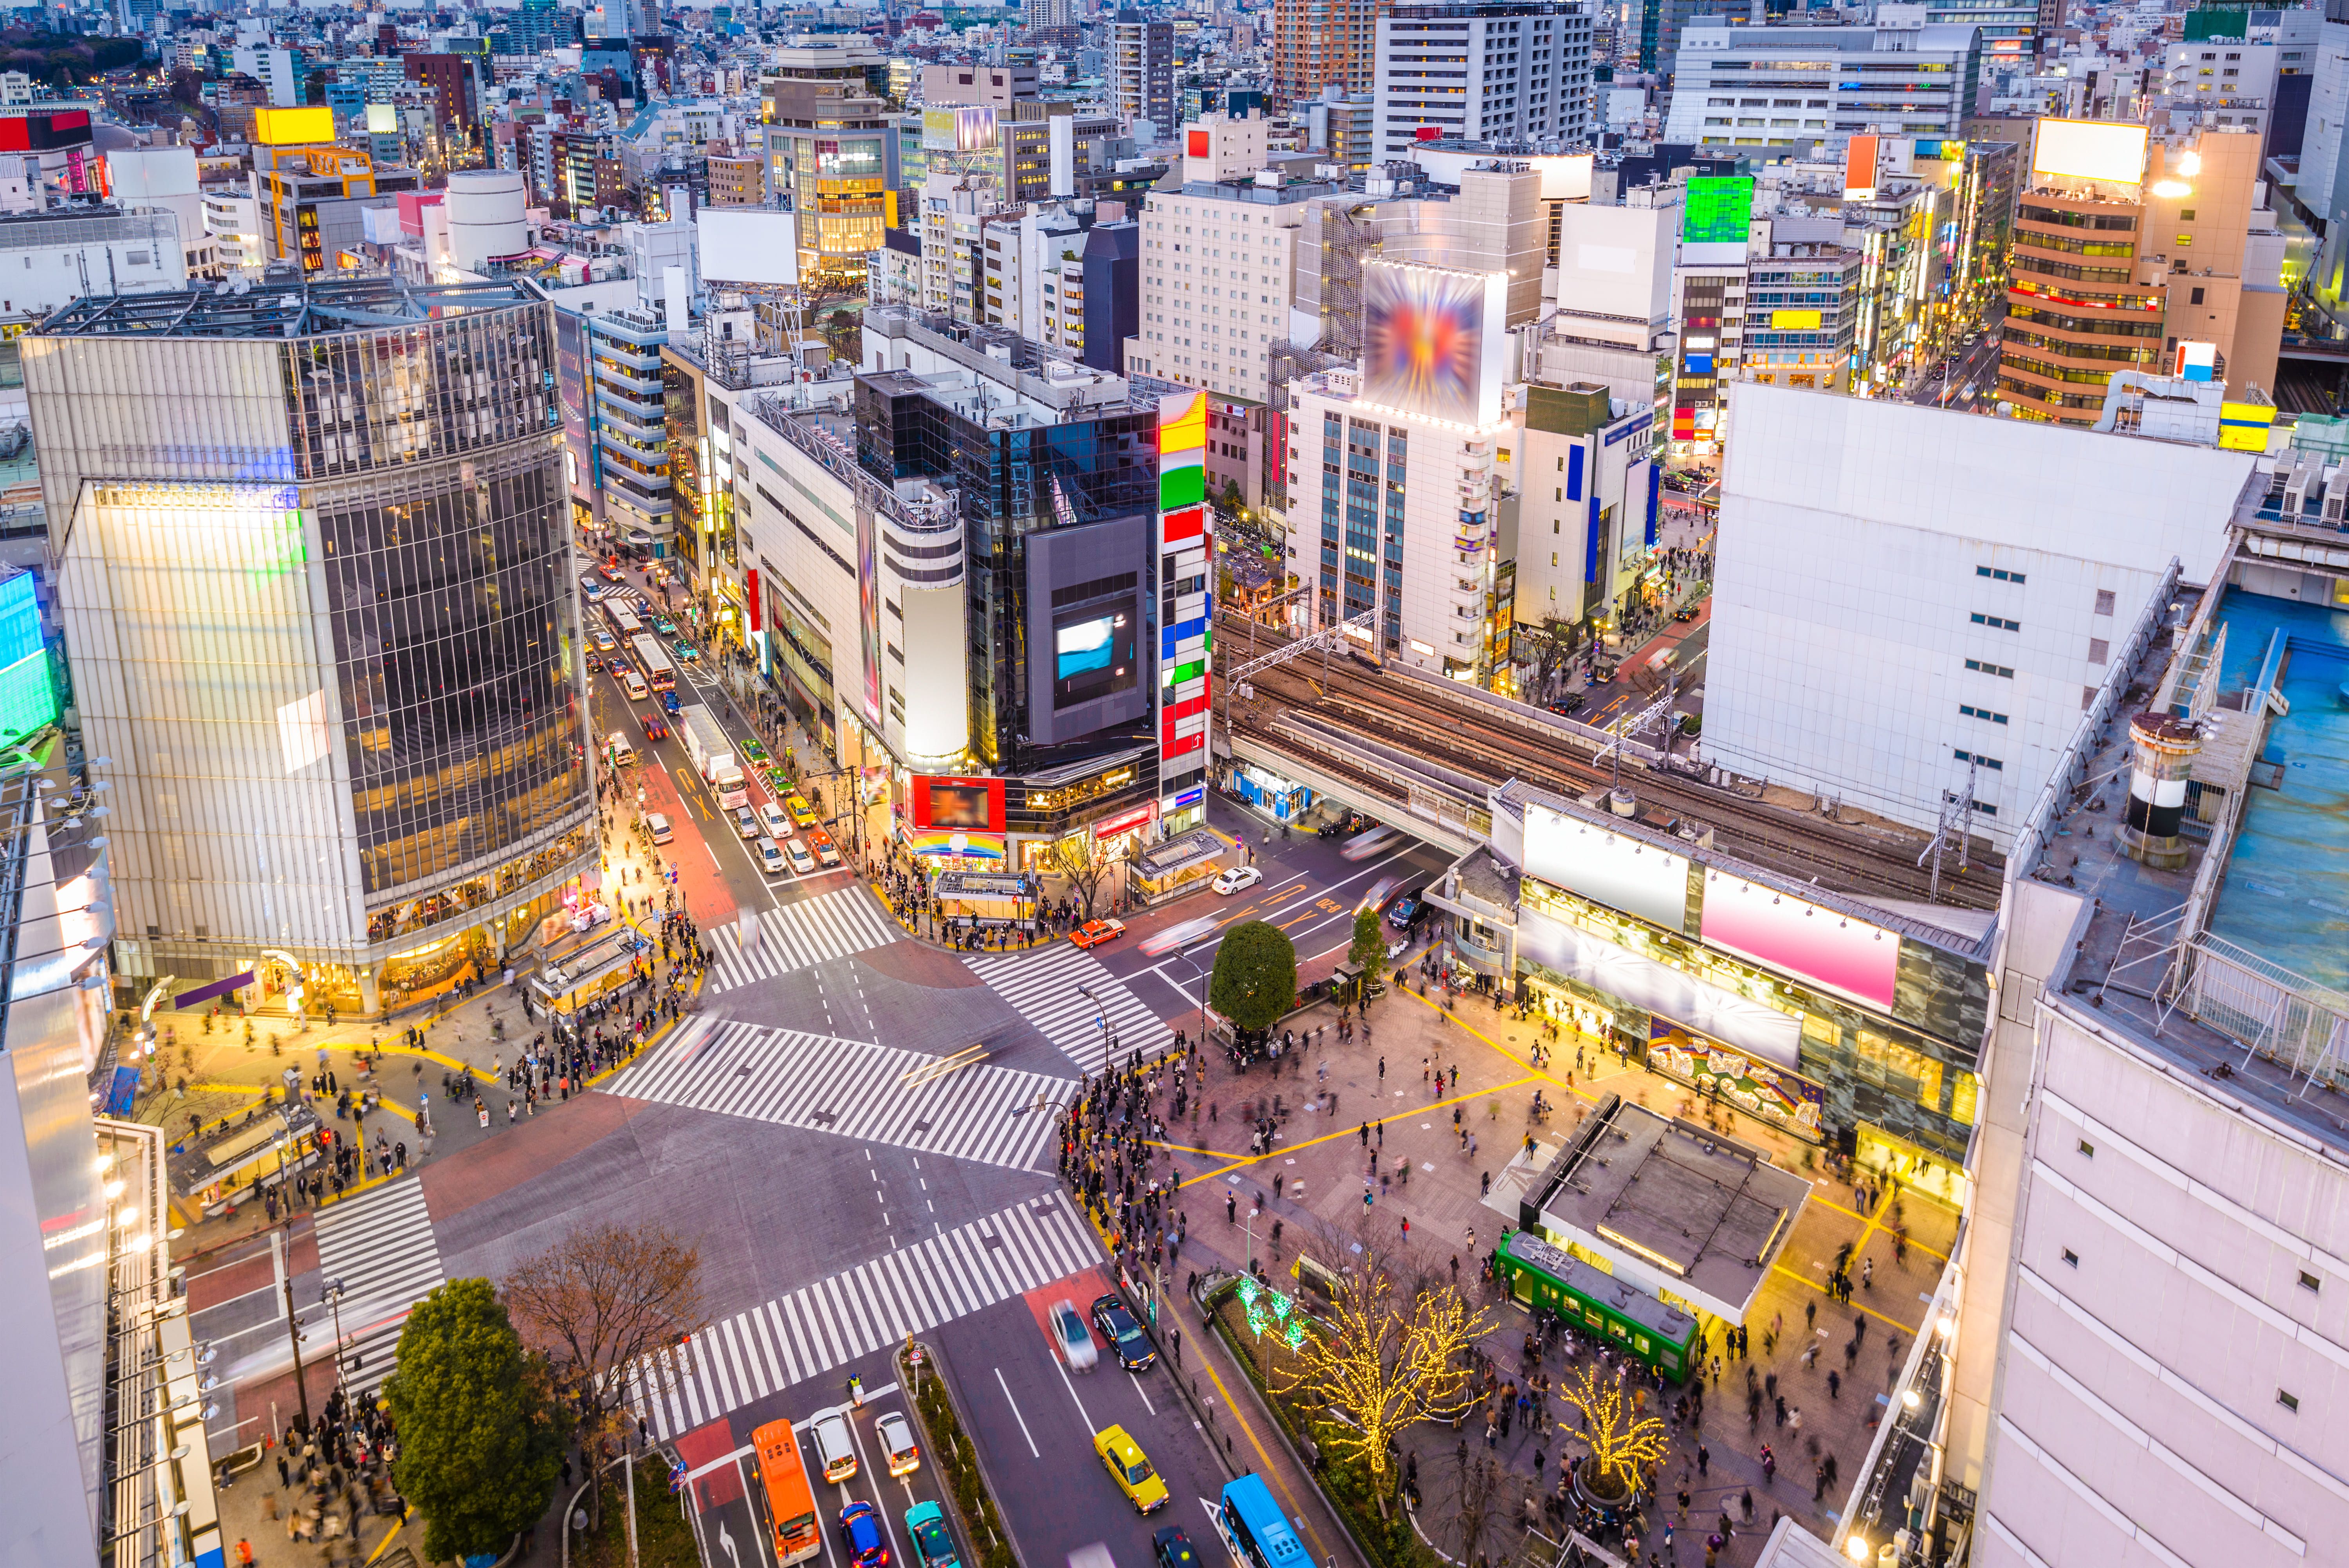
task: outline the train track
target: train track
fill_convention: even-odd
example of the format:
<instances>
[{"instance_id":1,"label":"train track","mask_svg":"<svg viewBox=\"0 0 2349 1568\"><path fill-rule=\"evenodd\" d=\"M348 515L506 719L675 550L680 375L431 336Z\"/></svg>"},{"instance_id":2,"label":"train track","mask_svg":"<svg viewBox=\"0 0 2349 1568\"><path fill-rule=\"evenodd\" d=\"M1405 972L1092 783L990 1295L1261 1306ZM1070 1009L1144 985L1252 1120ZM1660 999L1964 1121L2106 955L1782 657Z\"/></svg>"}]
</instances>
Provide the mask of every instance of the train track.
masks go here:
<instances>
[{"instance_id":1,"label":"train track","mask_svg":"<svg viewBox=\"0 0 2349 1568\"><path fill-rule=\"evenodd\" d=\"M1613 772L1561 745L1548 746L1493 723L1475 708L1444 702L1409 684L1332 658L1324 687L1321 668L1302 659L1251 676L1252 702L1226 695L1233 727L1278 746L1283 740L1271 722L1282 710L1309 712L1326 724L1404 749L1494 786L1514 779L1577 798L1614 783ZM1932 897L1931 871L1911 863L1920 839L1903 848L1852 828L1682 777L1637 770L1624 778L1644 805L1679 814L1698 832L1710 827L1719 846L1742 857L1810 877L1826 888L1923 900ZM2002 867L1977 858L1963 873L1945 860L1940 885L1941 901L1980 910L1997 907ZM1315 765L1347 774L1350 781L1387 800L1402 797L1393 784L1355 769L1342 769L1317 753Z\"/></svg>"}]
</instances>

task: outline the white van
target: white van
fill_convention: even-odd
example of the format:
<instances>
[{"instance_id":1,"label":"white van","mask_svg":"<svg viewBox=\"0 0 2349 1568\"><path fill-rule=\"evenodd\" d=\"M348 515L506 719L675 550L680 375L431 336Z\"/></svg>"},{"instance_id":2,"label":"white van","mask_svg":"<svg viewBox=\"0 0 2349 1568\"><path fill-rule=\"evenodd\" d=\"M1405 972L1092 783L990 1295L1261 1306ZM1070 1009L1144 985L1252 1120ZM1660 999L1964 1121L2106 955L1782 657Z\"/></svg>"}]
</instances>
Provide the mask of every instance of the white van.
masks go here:
<instances>
[{"instance_id":1,"label":"white van","mask_svg":"<svg viewBox=\"0 0 2349 1568\"><path fill-rule=\"evenodd\" d=\"M616 767L635 766L637 762L636 753L625 732L615 730L609 736L606 742L607 753L613 765Z\"/></svg>"},{"instance_id":2,"label":"white van","mask_svg":"<svg viewBox=\"0 0 2349 1568\"><path fill-rule=\"evenodd\" d=\"M643 701L648 696L648 688L643 676L635 669L624 667L620 673L620 684L630 701Z\"/></svg>"}]
</instances>

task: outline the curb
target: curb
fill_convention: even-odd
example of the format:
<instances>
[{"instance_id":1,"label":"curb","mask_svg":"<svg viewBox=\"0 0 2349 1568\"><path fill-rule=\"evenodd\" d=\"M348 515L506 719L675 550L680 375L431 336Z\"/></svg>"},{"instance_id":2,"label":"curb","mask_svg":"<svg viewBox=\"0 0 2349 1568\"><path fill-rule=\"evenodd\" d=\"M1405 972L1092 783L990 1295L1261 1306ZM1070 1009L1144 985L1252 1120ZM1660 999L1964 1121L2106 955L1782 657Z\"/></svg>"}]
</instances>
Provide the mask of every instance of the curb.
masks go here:
<instances>
[{"instance_id":1,"label":"curb","mask_svg":"<svg viewBox=\"0 0 2349 1568\"><path fill-rule=\"evenodd\" d=\"M1347 1538L1361 1563L1368 1566L1378 1561L1367 1551L1345 1511L1330 1495L1318 1472L1304 1460L1281 1418L1269 1407L1268 1397L1247 1371L1235 1366L1236 1380L1245 1386L1258 1415L1279 1439L1283 1449ZM1217 1339L1218 1347L1228 1356L1229 1349L1216 1333L1216 1324L1207 1325L1208 1336Z\"/></svg>"}]
</instances>

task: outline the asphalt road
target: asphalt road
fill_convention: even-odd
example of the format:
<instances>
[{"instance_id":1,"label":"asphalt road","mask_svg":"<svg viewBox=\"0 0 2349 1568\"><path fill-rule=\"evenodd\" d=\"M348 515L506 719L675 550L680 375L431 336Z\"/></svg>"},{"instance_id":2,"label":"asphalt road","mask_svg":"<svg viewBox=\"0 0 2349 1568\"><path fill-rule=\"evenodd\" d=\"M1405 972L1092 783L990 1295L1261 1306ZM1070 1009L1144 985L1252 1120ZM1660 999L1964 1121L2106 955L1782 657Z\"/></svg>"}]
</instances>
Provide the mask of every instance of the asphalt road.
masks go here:
<instances>
[{"instance_id":1,"label":"asphalt road","mask_svg":"<svg viewBox=\"0 0 2349 1568\"><path fill-rule=\"evenodd\" d=\"M1971 348L1963 349L1951 359L1946 374L1939 366L1920 379L1912 393L1912 402L1968 410L1995 404L2000 334L1995 331L1986 332ZM1971 398L1964 394L1967 387L1973 389Z\"/></svg>"}]
</instances>

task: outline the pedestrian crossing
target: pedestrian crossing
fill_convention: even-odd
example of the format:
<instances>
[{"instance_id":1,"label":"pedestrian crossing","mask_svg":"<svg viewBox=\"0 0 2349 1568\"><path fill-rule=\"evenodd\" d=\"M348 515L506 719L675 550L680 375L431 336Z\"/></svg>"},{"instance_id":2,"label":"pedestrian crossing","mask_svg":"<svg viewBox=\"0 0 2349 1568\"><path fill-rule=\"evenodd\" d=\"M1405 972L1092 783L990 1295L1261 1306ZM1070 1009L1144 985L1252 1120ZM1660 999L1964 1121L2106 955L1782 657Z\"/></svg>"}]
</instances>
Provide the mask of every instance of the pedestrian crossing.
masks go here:
<instances>
[{"instance_id":1,"label":"pedestrian crossing","mask_svg":"<svg viewBox=\"0 0 2349 1568\"><path fill-rule=\"evenodd\" d=\"M756 1400L1098 1263L1102 1259L1092 1236L1058 1189L1044 1196L897 1250L700 1330L681 1345L640 1361L628 1374L630 1403L663 1441L723 1417Z\"/></svg>"},{"instance_id":2,"label":"pedestrian crossing","mask_svg":"<svg viewBox=\"0 0 2349 1568\"><path fill-rule=\"evenodd\" d=\"M1058 942L1036 951L966 958L967 966L1087 1075L1100 1071L1111 1051L1101 1023L1104 1017L1121 1059L1138 1048L1146 1057L1157 1054L1171 1044L1173 1031L1089 953L1069 942ZM1089 990L1099 1005L1081 992Z\"/></svg>"},{"instance_id":3,"label":"pedestrian crossing","mask_svg":"<svg viewBox=\"0 0 2349 1568\"><path fill-rule=\"evenodd\" d=\"M763 910L759 917L759 939L745 951L738 927L722 925L710 933L716 957L705 986L715 993L901 940L905 935L866 887L853 884L810 898Z\"/></svg>"},{"instance_id":4,"label":"pedestrian crossing","mask_svg":"<svg viewBox=\"0 0 2349 1568\"><path fill-rule=\"evenodd\" d=\"M923 1082L940 1059L923 1054L796 1031L712 1019L704 1014L625 1069L608 1085L611 1093L1014 1168L1035 1169L1052 1144L1054 1106L1069 1098L1073 1081L978 1063Z\"/></svg>"},{"instance_id":5,"label":"pedestrian crossing","mask_svg":"<svg viewBox=\"0 0 2349 1568\"><path fill-rule=\"evenodd\" d=\"M318 1211L315 1222L321 1282L340 1281L343 1290L341 1331L354 1337L342 1353L347 1385L357 1391L373 1390L393 1371L397 1344L409 1307L444 1282L442 1266L420 1180L405 1178L341 1200Z\"/></svg>"}]
</instances>

